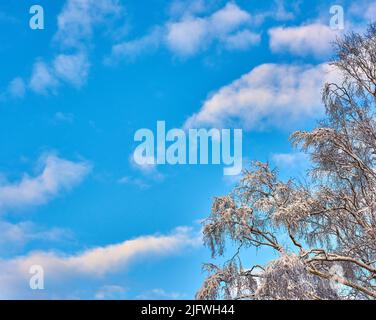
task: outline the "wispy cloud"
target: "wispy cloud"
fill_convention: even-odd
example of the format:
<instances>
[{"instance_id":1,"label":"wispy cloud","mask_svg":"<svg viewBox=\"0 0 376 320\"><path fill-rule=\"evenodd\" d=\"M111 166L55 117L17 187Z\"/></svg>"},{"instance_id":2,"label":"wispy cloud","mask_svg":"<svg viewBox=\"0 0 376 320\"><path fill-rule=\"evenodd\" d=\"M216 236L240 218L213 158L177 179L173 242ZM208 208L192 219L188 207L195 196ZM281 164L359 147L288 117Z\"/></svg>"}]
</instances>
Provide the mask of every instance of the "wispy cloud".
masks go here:
<instances>
[{"instance_id":1,"label":"wispy cloud","mask_svg":"<svg viewBox=\"0 0 376 320\"><path fill-rule=\"evenodd\" d=\"M228 2L225 6L209 14L203 15L207 8L201 2L197 1L189 6L185 3L180 2L175 4L173 11L175 15L161 26L157 26L152 29L152 32L138 39L127 41L114 45L110 56L105 59L106 63L115 63L121 60L132 60L138 55L153 52L157 49L162 46L166 48L175 55L182 57L187 57L195 55L209 48L214 44L218 44L221 48L229 50L243 50L259 43L261 38L259 34L251 30L252 24L256 22L252 15L232 2ZM181 12L177 16L176 12Z\"/></svg>"},{"instance_id":2,"label":"wispy cloud","mask_svg":"<svg viewBox=\"0 0 376 320\"><path fill-rule=\"evenodd\" d=\"M89 73L90 68L89 53L92 48L91 44L94 32L99 25L103 28L109 27L115 19L122 15L124 11L120 5L118 0L67 0L57 18L57 31L53 37L52 41L58 49L51 60L46 61L39 57L33 65L31 75L24 80L20 78L16 78L17 82L10 84L5 96L23 97L27 88L35 93L44 95L51 94L56 94L58 89L65 84L78 88L82 86L86 83Z\"/></svg>"},{"instance_id":3,"label":"wispy cloud","mask_svg":"<svg viewBox=\"0 0 376 320\"><path fill-rule=\"evenodd\" d=\"M29 84L29 88L33 91L37 93L42 94L55 93L59 83L54 74L53 70L44 62L39 61L34 64L32 73Z\"/></svg>"},{"instance_id":4,"label":"wispy cloud","mask_svg":"<svg viewBox=\"0 0 376 320\"><path fill-rule=\"evenodd\" d=\"M124 287L116 285L104 285L99 288L95 294L95 299L101 300L112 299L110 300L117 299L125 299L126 290Z\"/></svg>"},{"instance_id":5,"label":"wispy cloud","mask_svg":"<svg viewBox=\"0 0 376 320\"><path fill-rule=\"evenodd\" d=\"M133 185L143 190L150 188L150 184L144 179L131 176L124 176L118 180L118 183L126 185Z\"/></svg>"},{"instance_id":6,"label":"wispy cloud","mask_svg":"<svg viewBox=\"0 0 376 320\"><path fill-rule=\"evenodd\" d=\"M30 221L25 221L17 223L12 223L5 221L0 221L0 254L4 253L9 254L13 254L24 247L25 245L35 241L41 241L47 243L58 242L68 240L72 240L73 236L71 231L65 229L59 228L45 228L38 225Z\"/></svg>"},{"instance_id":7,"label":"wispy cloud","mask_svg":"<svg viewBox=\"0 0 376 320\"><path fill-rule=\"evenodd\" d=\"M91 169L91 165L86 162L73 162L68 160L62 159L55 155L51 154L47 154L42 156L39 162L43 169L40 174L34 177L24 174L21 180L16 182L1 181L0 186L0 212L19 210L38 205L44 204L52 198L57 196L60 192L68 190L81 182Z\"/></svg>"}]
</instances>

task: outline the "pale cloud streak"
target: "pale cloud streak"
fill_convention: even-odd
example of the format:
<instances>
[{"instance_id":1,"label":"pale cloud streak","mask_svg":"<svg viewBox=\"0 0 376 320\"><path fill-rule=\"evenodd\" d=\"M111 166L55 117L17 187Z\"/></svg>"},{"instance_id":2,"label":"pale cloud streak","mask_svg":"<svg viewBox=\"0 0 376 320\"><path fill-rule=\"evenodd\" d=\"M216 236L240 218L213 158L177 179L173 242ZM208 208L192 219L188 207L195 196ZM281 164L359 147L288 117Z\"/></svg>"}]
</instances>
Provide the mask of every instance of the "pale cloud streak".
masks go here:
<instances>
[{"instance_id":1,"label":"pale cloud streak","mask_svg":"<svg viewBox=\"0 0 376 320\"><path fill-rule=\"evenodd\" d=\"M91 165L86 162L74 162L60 158L52 154L46 154L39 160L42 171L37 176L31 176L24 174L20 181L12 182L2 181L0 184L0 212L4 212L16 210L22 210L26 208L44 204L52 198L57 196L60 192L67 191L81 182L85 176L91 171Z\"/></svg>"},{"instance_id":2,"label":"pale cloud streak","mask_svg":"<svg viewBox=\"0 0 376 320\"><path fill-rule=\"evenodd\" d=\"M54 284L68 281L77 277L84 278L100 279L111 273L123 271L133 262L140 258L151 258L157 256L166 256L173 255L184 249L193 248L201 245L201 238L188 227L179 227L169 234L163 235L152 235L139 237L134 239L111 245L92 248L77 254L71 255L64 255L53 252L33 252L27 255L7 260L0 260L0 285L1 289L0 298L6 299L15 298L34 298L33 294L39 294L28 289L29 276L29 268L33 265L39 265L43 267L47 283L49 283L51 291L40 293L46 298L52 293L58 296L58 292L51 287Z\"/></svg>"}]
</instances>

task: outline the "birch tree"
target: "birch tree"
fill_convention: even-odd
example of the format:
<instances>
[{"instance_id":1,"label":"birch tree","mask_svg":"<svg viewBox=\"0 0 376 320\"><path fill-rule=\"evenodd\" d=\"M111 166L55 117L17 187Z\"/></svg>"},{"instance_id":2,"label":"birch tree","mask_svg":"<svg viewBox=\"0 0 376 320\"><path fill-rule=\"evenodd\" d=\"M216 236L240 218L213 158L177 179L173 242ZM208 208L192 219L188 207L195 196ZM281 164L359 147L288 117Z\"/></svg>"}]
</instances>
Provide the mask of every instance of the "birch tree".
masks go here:
<instances>
[{"instance_id":1,"label":"birch tree","mask_svg":"<svg viewBox=\"0 0 376 320\"><path fill-rule=\"evenodd\" d=\"M325 118L311 131L299 131L292 134L290 140L295 147L309 155L311 166L307 173L308 182L302 183L294 179L282 180L278 177L278 171L266 163L255 162L250 169L244 171L240 182L229 195L215 198L210 216L205 220L203 231L204 239L214 258L224 262L220 264L204 264L208 275L196 297L204 299L376 299L376 123L375 119L376 103L376 24L371 24L364 34L350 33L334 43L336 58L330 63L341 72L342 78L338 83L328 83L323 88L322 99L326 112ZM246 253L253 247L266 252L274 258L262 265L254 264L252 255Z\"/></svg>"}]
</instances>

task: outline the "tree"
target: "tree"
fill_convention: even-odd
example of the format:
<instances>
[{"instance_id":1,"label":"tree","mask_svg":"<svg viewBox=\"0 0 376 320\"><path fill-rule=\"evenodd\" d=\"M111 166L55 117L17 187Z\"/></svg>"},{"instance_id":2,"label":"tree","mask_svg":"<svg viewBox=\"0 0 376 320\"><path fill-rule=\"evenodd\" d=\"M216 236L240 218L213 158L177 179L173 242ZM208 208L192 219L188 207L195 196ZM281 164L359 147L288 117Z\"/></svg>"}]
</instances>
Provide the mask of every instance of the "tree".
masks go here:
<instances>
[{"instance_id":1,"label":"tree","mask_svg":"<svg viewBox=\"0 0 376 320\"><path fill-rule=\"evenodd\" d=\"M363 35L351 33L335 41L336 58L330 63L341 73L340 83L329 83L324 86L322 96L327 116L311 132L299 131L293 133L290 138L293 145L309 155L312 168L307 172L308 182L303 183L290 178L287 182L279 179L277 170L264 163L257 162L248 170L244 170L240 183L229 195L215 198L210 216L205 220L203 232L205 243L210 249L214 258L229 259L221 265L207 264L203 267L209 273L196 297L202 299L376 299L376 293L376 59L376 24L371 24ZM256 265L246 268L252 262L247 260L246 250L251 247L276 252L277 258L263 265ZM229 254L230 249L235 251Z\"/></svg>"}]
</instances>

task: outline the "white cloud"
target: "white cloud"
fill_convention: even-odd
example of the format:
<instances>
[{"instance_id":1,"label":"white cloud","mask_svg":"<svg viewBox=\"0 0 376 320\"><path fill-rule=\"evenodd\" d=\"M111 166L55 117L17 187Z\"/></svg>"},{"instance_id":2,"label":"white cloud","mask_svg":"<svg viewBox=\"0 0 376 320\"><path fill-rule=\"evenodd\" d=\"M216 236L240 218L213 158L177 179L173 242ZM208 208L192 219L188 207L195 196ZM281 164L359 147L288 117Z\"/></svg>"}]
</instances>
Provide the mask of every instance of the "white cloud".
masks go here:
<instances>
[{"instance_id":1,"label":"white cloud","mask_svg":"<svg viewBox=\"0 0 376 320\"><path fill-rule=\"evenodd\" d=\"M277 27L269 30L270 41L269 45L273 52L284 52L300 56L312 55L319 58L322 57L327 57L332 52L332 43L339 34L339 32L331 29L330 26L319 23L315 23L296 27Z\"/></svg>"},{"instance_id":2,"label":"white cloud","mask_svg":"<svg viewBox=\"0 0 376 320\"><path fill-rule=\"evenodd\" d=\"M101 278L108 274L123 270L132 262L140 258L144 258L156 256L165 256L177 253L189 247L196 247L201 243L201 239L194 234L190 228L184 227L176 228L172 233L165 235L152 235L136 238L132 240L127 240L121 243L90 249L78 254L72 255L63 255L53 252L33 252L27 255L8 260L0 260L0 286L2 289L0 292L0 298L29 298L33 297L33 292L27 289L30 275L29 270L30 266L35 265L39 265L43 267L45 275L49 284L50 294L53 290L53 284L60 283L79 276L81 280L85 277L96 278ZM73 291L72 287L69 291Z\"/></svg>"},{"instance_id":3,"label":"white cloud","mask_svg":"<svg viewBox=\"0 0 376 320\"><path fill-rule=\"evenodd\" d=\"M185 123L185 127L219 126L221 127L234 124L239 125L246 129L262 128L266 126L284 126L299 121L303 119L320 115L323 110L321 103L321 88L326 81L332 82L338 80L338 74L333 68L326 64L321 64L316 66L302 65L264 64L255 68L245 75L220 89L207 98L199 112L190 117Z\"/></svg>"},{"instance_id":4,"label":"white cloud","mask_svg":"<svg viewBox=\"0 0 376 320\"><path fill-rule=\"evenodd\" d=\"M182 56L190 56L209 46L213 41L226 42L228 37L234 36L232 33L239 30L239 28L244 27L251 23L252 19L249 13L239 8L236 4L229 2L226 6L210 15L205 17L189 16L184 17L181 21L173 22L169 22L167 25L167 29L166 40L168 48L175 53ZM244 36L249 38L249 34L241 33L237 33L238 38ZM236 49L236 47L232 47L232 49ZM253 41L252 44L257 43Z\"/></svg>"},{"instance_id":5,"label":"white cloud","mask_svg":"<svg viewBox=\"0 0 376 320\"><path fill-rule=\"evenodd\" d=\"M47 154L40 159L40 163L43 168L41 173L34 177L24 174L21 180L17 182L10 182L2 181L0 184L0 212L17 209L23 209L29 207L43 204L53 197L57 196L62 191L69 190L74 186L80 183L90 170L91 168L89 164L85 162L77 162L77 163L62 159L52 154Z\"/></svg>"},{"instance_id":6,"label":"white cloud","mask_svg":"<svg viewBox=\"0 0 376 320\"><path fill-rule=\"evenodd\" d=\"M235 3L230 2L225 5L225 7L215 12L210 16L206 19L210 26L210 32L221 35L221 34L225 34L229 33L233 31L239 27L250 22L251 22L251 15L247 12L238 7Z\"/></svg>"},{"instance_id":7,"label":"white cloud","mask_svg":"<svg viewBox=\"0 0 376 320\"><path fill-rule=\"evenodd\" d=\"M183 21L179 22L169 23L167 26L168 29L166 37L167 44L170 50L177 54L186 56L195 54L199 49L205 46L208 46L209 39L209 35L207 31L207 21L201 18L196 18L190 17Z\"/></svg>"}]
</instances>

